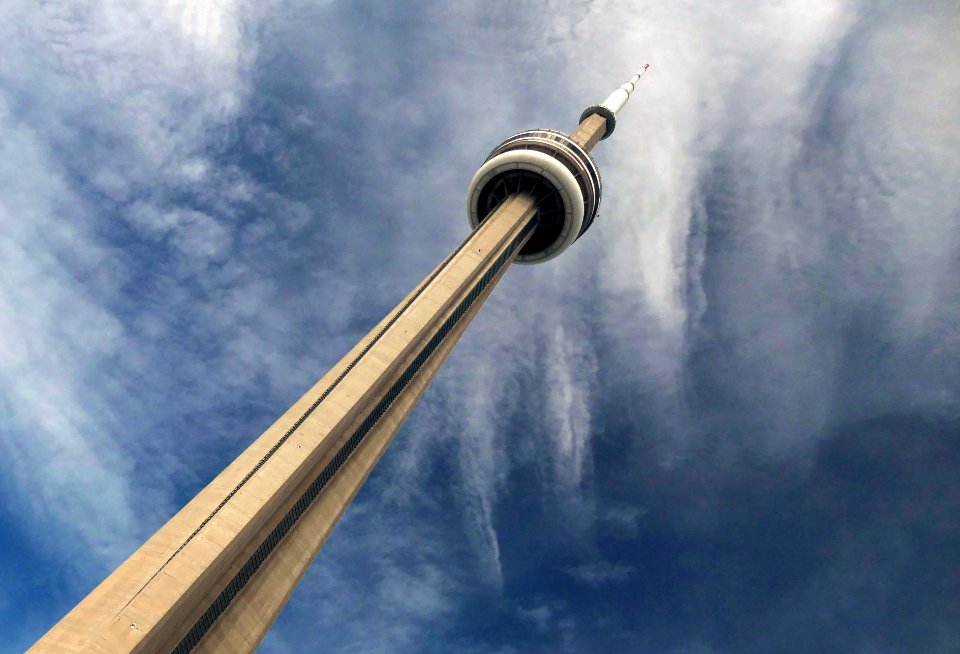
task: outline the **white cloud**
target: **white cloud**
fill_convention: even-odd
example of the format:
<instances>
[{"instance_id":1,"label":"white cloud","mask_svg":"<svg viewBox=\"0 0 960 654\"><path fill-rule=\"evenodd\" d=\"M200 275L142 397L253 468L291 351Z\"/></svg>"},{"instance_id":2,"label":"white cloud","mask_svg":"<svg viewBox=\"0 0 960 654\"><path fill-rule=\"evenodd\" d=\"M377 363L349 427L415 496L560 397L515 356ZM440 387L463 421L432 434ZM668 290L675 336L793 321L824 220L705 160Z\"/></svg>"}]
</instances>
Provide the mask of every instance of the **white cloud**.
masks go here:
<instances>
[{"instance_id":1,"label":"white cloud","mask_svg":"<svg viewBox=\"0 0 960 654\"><path fill-rule=\"evenodd\" d=\"M147 237L158 240L170 237L176 249L191 259L201 264L211 260L221 260L227 255L230 244L230 233L226 227L210 215L196 210L179 208L164 211L154 206L138 203L134 203L126 214L133 225L142 230Z\"/></svg>"},{"instance_id":2,"label":"white cloud","mask_svg":"<svg viewBox=\"0 0 960 654\"><path fill-rule=\"evenodd\" d=\"M161 200L172 189L204 182L209 165L202 157L208 132L235 116L247 91L247 70L255 51L243 38L244 8L236 3L50 3L7 4L0 8L0 55L7 78L0 92L0 236L4 273L0 286L0 380L12 411L3 424L6 473L14 477L20 493L19 510L54 532L77 535L92 552L94 565L113 562L136 545L146 529L171 510L169 483L144 480L135 468L143 462L129 422L137 413L115 404L121 396L111 391L124 376L146 376L146 348L115 308L122 289L138 271L138 261L119 251L103 235L124 211L117 205L134 196L151 195ZM190 259L220 260L229 246L229 230L212 217L198 211L171 206L163 210L134 211L127 214L153 238L165 236ZM81 569L91 563L77 558Z\"/></svg>"},{"instance_id":3,"label":"white cloud","mask_svg":"<svg viewBox=\"0 0 960 654\"><path fill-rule=\"evenodd\" d=\"M606 561L598 561L573 567L567 571L574 579L591 586L601 586L606 584L626 581L630 577L635 574L636 570L632 565L624 564L617 564Z\"/></svg>"},{"instance_id":4,"label":"white cloud","mask_svg":"<svg viewBox=\"0 0 960 654\"><path fill-rule=\"evenodd\" d=\"M612 506L604 509L600 518L607 526L612 528L619 536L627 538L634 538L639 534L640 526L640 522L647 511L646 509L632 506Z\"/></svg>"},{"instance_id":5,"label":"white cloud","mask_svg":"<svg viewBox=\"0 0 960 654\"><path fill-rule=\"evenodd\" d=\"M84 229L68 222L51 222L52 215L74 216L72 195L58 174L58 168L34 132L17 123L0 97L0 185L4 189L0 198L0 256L4 271L0 285L0 380L11 411L1 426L6 472L15 480L21 491L14 506L19 512L36 517L54 531L65 522L77 530L98 557L113 559L132 544L129 540L137 522L130 506L129 474L133 461L101 427L110 420L109 409L82 398L86 371L99 360L115 356L124 344L124 330L114 316L100 306L97 289L110 287L111 280L98 280L92 261L111 257L94 243ZM87 288L79 288L71 273L89 274Z\"/></svg>"},{"instance_id":6,"label":"white cloud","mask_svg":"<svg viewBox=\"0 0 960 654\"><path fill-rule=\"evenodd\" d=\"M546 629L554 615L554 610L545 605L536 605L529 609L521 607L517 612L519 617L524 620L532 622L536 625L538 629L542 631Z\"/></svg>"},{"instance_id":7,"label":"white cloud","mask_svg":"<svg viewBox=\"0 0 960 654\"><path fill-rule=\"evenodd\" d=\"M545 428L553 441L553 448L557 455L558 477L569 493L577 493L584 477L584 468L591 463L589 444L590 430L590 385L597 376L597 367L589 344L576 336L570 337L562 324L557 324L544 351L547 392Z\"/></svg>"}]
</instances>

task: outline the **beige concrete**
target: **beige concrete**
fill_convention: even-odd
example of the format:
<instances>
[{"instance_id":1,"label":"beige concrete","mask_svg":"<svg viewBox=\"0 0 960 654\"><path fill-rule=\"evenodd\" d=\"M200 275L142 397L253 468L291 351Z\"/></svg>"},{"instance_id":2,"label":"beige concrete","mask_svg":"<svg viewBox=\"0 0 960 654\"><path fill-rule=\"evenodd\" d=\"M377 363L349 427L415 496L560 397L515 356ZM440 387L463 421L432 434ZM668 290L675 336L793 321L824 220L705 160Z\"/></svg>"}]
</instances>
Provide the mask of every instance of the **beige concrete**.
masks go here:
<instances>
[{"instance_id":1,"label":"beige concrete","mask_svg":"<svg viewBox=\"0 0 960 654\"><path fill-rule=\"evenodd\" d=\"M340 448L495 261L519 235L536 211L528 196L514 196L493 214L386 319L242 454L33 647L33 652L170 652ZM503 268L398 397L291 532L279 544L199 646L205 651L241 652L254 650L319 548L452 347L507 266Z\"/></svg>"},{"instance_id":2,"label":"beige concrete","mask_svg":"<svg viewBox=\"0 0 960 654\"><path fill-rule=\"evenodd\" d=\"M258 645L316 556L320 548L384 452L399 428L485 300L507 268L504 267L425 365L423 371L411 382L354 453L351 458L330 484L330 492L323 493L300 520L201 642L194 652L206 654L251 651ZM280 588L285 588L287 593L276 592ZM253 619L258 615L265 619Z\"/></svg>"},{"instance_id":3,"label":"beige concrete","mask_svg":"<svg viewBox=\"0 0 960 654\"><path fill-rule=\"evenodd\" d=\"M606 132L606 118L599 114L594 113L584 119L572 133L570 136L573 141L582 147L588 152L597 144Z\"/></svg>"}]
</instances>

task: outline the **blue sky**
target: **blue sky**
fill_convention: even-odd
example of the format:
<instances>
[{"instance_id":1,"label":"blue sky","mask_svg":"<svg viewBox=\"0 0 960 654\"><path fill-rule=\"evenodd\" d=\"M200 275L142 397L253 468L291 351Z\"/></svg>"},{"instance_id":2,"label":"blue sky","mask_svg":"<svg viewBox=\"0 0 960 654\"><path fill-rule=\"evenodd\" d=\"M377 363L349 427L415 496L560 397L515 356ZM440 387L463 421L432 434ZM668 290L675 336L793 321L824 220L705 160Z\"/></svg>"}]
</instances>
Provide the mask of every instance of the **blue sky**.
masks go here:
<instances>
[{"instance_id":1,"label":"blue sky","mask_svg":"<svg viewBox=\"0 0 960 654\"><path fill-rule=\"evenodd\" d=\"M0 4L0 651L19 652L34 641L267 426L464 237L466 185L492 146L516 131L539 126L571 130L583 107L600 100L644 63L653 64L610 138L596 150L605 190L599 218L588 234L558 261L510 270L349 511L263 645L263 652L638 652L698 654L753 652L952 652L960 648L960 282L960 13L955 2L721 1L390 3L104 0Z\"/></svg>"}]
</instances>

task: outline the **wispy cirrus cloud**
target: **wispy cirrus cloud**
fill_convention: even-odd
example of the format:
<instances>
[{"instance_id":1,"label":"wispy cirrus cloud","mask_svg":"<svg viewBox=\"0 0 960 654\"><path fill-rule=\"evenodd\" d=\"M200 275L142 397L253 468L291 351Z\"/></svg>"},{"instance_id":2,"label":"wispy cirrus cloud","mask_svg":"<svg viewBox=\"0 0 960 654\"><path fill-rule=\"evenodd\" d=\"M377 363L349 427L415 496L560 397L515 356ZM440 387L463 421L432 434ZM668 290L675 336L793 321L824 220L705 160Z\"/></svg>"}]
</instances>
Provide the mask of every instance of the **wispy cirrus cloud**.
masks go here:
<instances>
[{"instance_id":1,"label":"wispy cirrus cloud","mask_svg":"<svg viewBox=\"0 0 960 654\"><path fill-rule=\"evenodd\" d=\"M142 474L141 441L131 438L131 425L143 424L145 412L126 402L131 386L148 395L157 388L149 382L151 320L123 310L159 255L154 242L167 237L184 257L182 268L223 256L231 230L207 214L182 207L160 212L153 203L176 205L170 197L206 180L209 164L203 159L209 132L236 116L246 92L247 68L254 50L243 44L238 7L210 2L187 6L52 2L34 6L9 5L3 8L0 95L0 130L3 134L0 205L3 216L2 383L11 411L4 425L5 473L13 478L18 510L68 540L78 536L98 564L118 561L172 505L174 491L161 475ZM147 238L128 237L128 228L152 231ZM85 569L91 561L76 560Z\"/></svg>"},{"instance_id":2,"label":"wispy cirrus cloud","mask_svg":"<svg viewBox=\"0 0 960 654\"><path fill-rule=\"evenodd\" d=\"M609 583L622 582L626 580L635 573L635 569L632 565L611 563L606 561L601 561L579 565L571 569L567 572L575 579L587 585L598 586Z\"/></svg>"}]
</instances>

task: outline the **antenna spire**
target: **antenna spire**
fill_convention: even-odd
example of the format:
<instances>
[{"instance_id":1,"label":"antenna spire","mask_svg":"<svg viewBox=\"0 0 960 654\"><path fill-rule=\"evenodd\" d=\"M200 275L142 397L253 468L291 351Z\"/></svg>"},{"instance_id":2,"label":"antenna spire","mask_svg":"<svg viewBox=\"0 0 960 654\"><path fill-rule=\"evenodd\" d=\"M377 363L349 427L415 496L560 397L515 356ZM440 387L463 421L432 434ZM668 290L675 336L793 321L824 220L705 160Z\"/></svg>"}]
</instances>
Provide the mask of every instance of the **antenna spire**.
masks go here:
<instances>
[{"instance_id":1,"label":"antenna spire","mask_svg":"<svg viewBox=\"0 0 960 654\"><path fill-rule=\"evenodd\" d=\"M626 103L637 84L649 68L650 64L644 64L640 71L634 75L631 79L616 89L600 104L590 106L581 114L580 124L593 114L598 114L606 119L606 129L600 140L607 139L613 132L616 125L616 116Z\"/></svg>"},{"instance_id":2,"label":"antenna spire","mask_svg":"<svg viewBox=\"0 0 960 654\"><path fill-rule=\"evenodd\" d=\"M640 79L645 73L649 67L649 64L645 64L643 68L627 82L611 93L601 105L607 108L615 115L623 108Z\"/></svg>"}]
</instances>

